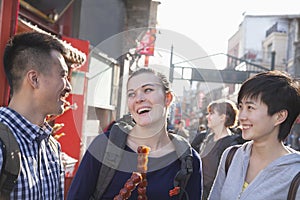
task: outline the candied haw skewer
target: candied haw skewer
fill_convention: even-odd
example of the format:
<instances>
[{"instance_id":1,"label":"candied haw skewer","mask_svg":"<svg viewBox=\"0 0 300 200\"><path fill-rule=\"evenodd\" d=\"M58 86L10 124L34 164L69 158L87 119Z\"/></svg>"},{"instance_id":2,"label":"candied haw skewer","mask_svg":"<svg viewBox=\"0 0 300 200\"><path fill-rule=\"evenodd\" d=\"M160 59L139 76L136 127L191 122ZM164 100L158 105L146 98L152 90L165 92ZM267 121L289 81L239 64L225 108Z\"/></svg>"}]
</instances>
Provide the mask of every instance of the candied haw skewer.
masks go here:
<instances>
[{"instance_id":1,"label":"candied haw skewer","mask_svg":"<svg viewBox=\"0 0 300 200\"><path fill-rule=\"evenodd\" d=\"M128 179L124 185L124 187L120 190L119 194L115 196L113 200L124 200L128 199L131 195L131 193L142 180L142 177L140 173L134 172L133 172L131 177Z\"/></svg>"},{"instance_id":2,"label":"candied haw skewer","mask_svg":"<svg viewBox=\"0 0 300 200\"><path fill-rule=\"evenodd\" d=\"M119 192L119 194L115 196L113 200L127 200L131 195L131 193L136 187L138 184L138 200L147 200L146 191L147 181L146 176L148 160L148 156L150 151L149 147L142 145L144 146L139 146L137 150L138 154L138 167L137 165L138 172L133 172L131 177L126 182L123 187Z\"/></svg>"},{"instance_id":3,"label":"candied haw skewer","mask_svg":"<svg viewBox=\"0 0 300 200\"><path fill-rule=\"evenodd\" d=\"M138 154L138 164L137 168L138 172L140 172L142 176L142 181L139 183L138 188L138 200L147 200L146 189L147 184L146 173L148 169L148 165L147 167L148 161L148 157L150 150L150 148L144 145L143 146L139 146L137 150Z\"/></svg>"},{"instance_id":4,"label":"candied haw skewer","mask_svg":"<svg viewBox=\"0 0 300 200\"><path fill-rule=\"evenodd\" d=\"M142 173L146 173L147 171L148 157L150 150L150 148L144 145L137 147L138 157L138 163L137 168L138 172Z\"/></svg>"}]
</instances>

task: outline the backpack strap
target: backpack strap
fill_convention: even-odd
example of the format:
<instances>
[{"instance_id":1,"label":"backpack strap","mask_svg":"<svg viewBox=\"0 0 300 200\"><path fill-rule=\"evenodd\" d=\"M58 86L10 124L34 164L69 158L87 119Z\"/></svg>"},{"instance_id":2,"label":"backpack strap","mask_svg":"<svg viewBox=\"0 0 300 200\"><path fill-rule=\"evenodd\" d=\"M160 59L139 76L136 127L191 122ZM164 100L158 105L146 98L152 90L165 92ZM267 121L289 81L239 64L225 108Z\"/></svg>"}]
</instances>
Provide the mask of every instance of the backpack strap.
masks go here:
<instances>
[{"instance_id":1,"label":"backpack strap","mask_svg":"<svg viewBox=\"0 0 300 200\"><path fill-rule=\"evenodd\" d=\"M90 200L96 200L100 199L110 183L115 173L116 168L117 169L122 158L123 152L125 147L128 134L128 133L132 128L132 126L124 123L125 122L116 122L112 127L110 131L109 138L106 147L102 164L99 173L95 190L93 194L90 198Z\"/></svg>"},{"instance_id":2,"label":"backpack strap","mask_svg":"<svg viewBox=\"0 0 300 200\"><path fill-rule=\"evenodd\" d=\"M169 136L171 140L175 147L176 153L178 157L181 162L181 168L177 173L175 176L174 181L174 187L180 187L179 199L183 199L185 192L185 188L191 175L193 172L193 161L192 148L190 144L187 140L182 137L178 136L179 135L169 133Z\"/></svg>"},{"instance_id":3,"label":"backpack strap","mask_svg":"<svg viewBox=\"0 0 300 200\"><path fill-rule=\"evenodd\" d=\"M15 137L11 131L5 124L1 123L0 124L0 138L2 142L2 146L1 147L2 149L3 161L0 178L0 187L1 191L0 195L0 199L9 199L10 194L15 186L18 177L20 172L21 156L20 149Z\"/></svg>"},{"instance_id":4,"label":"backpack strap","mask_svg":"<svg viewBox=\"0 0 300 200\"><path fill-rule=\"evenodd\" d=\"M288 195L287 200L294 200L296 199L296 195L298 188L300 184L300 173L299 171L293 179L290 185Z\"/></svg>"},{"instance_id":5,"label":"backpack strap","mask_svg":"<svg viewBox=\"0 0 300 200\"><path fill-rule=\"evenodd\" d=\"M240 146L235 146L231 148L228 153L226 158L225 165L225 174L227 175L229 168L231 164L232 160L234 156L234 155L239 147Z\"/></svg>"}]
</instances>

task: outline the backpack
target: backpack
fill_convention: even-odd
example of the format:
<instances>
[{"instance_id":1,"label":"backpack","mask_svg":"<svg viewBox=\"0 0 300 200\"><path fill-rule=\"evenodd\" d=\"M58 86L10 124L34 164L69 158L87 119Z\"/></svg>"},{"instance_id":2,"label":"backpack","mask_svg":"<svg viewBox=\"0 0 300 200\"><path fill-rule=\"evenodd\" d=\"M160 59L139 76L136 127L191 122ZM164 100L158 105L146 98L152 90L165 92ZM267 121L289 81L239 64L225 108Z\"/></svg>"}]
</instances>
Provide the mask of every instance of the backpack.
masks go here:
<instances>
[{"instance_id":1,"label":"backpack","mask_svg":"<svg viewBox=\"0 0 300 200\"><path fill-rule=\"evenodd\" d=\"M101 198L111 181L117 168L118 167L122 157L123 151L125 147L128 134L134 125L134 123L127 115L119 120L111 127L109 136L109 140L106 146L104 157L104 163L109 163L109 165L101 165L95 191L90 199L91 200L97 200ZM188 141L181 137L177 135L173 134L169 134L172 141L175 147L177 156L181 162L181 168L176 175L174 179L174 187L180 187L179 199L183 199L184 195L184 189L188 181L190 176L193 172L193 161L192 148Z\"/></svg>"},{"instance_id":2,"label":"backpack","mask_svg":"<svg viewBox=\"0 0 300 200\"><path fill-rule=\"evenodd\" d=\"M18 177L20 173L21 163L21 154L19 145L14 135L11 131L6 125L1 122L0 123L0 139L2 143L1 147L2 151L3 160L2 167L0 175L0 199L3 200L10 199L10 194L13 190L17 182ZM56 154L58 155L58 146L54 138L50 135L48 142L51 147Z\"/></svg>"},{"instance_id":3,"label":"backpack","mask_svg":"<svg viewBox=\"0 0 300 200\"><path fill-rule=\"evenodd\" d=\"M300 170L295 176L292 181L290 185L288 195L287 200L295 200L296 196L297 190L300 184ZM225 163L225 172L226 176L229 169L231 163L234 156L234 155L239 147L240 146L234 146L234 147L230 149L227 155Z\"/></svg>"},{"instance_id":4,"label":"backpack","mask_svg":"<svg viewBox=\"0 0 300 200\"><path fill-rule=\"evenodd\" d=\"M9 128L4 124L0 122L0 138L2 142L2 144L1 149L2 147L3 162L0 177L0 199L9 199L10 194L12 191L16 183L20 172L21 156L20 149L15 137Z\"/></svg>"}]
</instances>

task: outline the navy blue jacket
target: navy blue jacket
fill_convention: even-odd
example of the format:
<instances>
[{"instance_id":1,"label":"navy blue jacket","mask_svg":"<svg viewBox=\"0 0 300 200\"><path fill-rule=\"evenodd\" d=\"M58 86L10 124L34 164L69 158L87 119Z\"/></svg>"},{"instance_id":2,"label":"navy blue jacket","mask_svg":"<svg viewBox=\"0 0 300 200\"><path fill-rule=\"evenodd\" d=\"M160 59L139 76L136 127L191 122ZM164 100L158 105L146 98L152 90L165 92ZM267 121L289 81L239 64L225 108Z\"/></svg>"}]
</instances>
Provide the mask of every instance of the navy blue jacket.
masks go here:
<instances>
[{"instance_id":1,"label":"navy blue jacket","mask_svg":"<svg viewBox=\"0 0 300 200\"><path fill-rule=\"evenodd\" d=\"M173 187L174 178L176 174L180 169L180 162L177 158L176 152L173 152L158 158L153 158L149 157L147 177L148 184L147 189L147 196L149 200L154 199L152 200L162 199L166 200L171 199L177 200L179 196L170 197L169 192ZM90 147L86 152L81 162L77 172L73 180L67 196L67 200L81 199L88 199L93 193L95 189L100 169L102 164L99 158L95 153L95 149L101 150L99 142L96 140L103 140L103 134L100 134L93 142ZM125 147L125 152L120 163L120 168L116 172L110 184L104 194L102 199L108 199L112 200L119 192L121 188L123 188L126 181L130 178L133 171L136 171L137 161L137 154L128 147ZM196 151L193 150L193 173L190 177L186 190L189 199L197 200L201 199L202 186L201 167L201 163L199 155ZM131 195L130 200L137 200L137 190L135 189Z\"/></svg>"}]
</instances>

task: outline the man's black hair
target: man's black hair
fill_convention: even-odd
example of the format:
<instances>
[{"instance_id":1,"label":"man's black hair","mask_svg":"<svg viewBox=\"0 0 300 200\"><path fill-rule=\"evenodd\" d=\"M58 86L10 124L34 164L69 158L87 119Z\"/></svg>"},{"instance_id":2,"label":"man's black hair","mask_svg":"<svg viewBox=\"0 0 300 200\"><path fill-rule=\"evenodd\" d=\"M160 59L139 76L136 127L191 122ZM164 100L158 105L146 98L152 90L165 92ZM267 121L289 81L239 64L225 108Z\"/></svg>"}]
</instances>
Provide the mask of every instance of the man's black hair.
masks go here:
<instances>
[{"instance_id":1,"label":"man's black hair","mask_svg":"<svg viewBox=\"0 0 300 200\"><path fill-rule=\"evenodd\" d=\"M65 56L66 50L63 44L57 39L50 35L37 32L25 32L27 33L18 34L11 38L8 42L5 49L4 54L3 60L4 68L8 82L10 86L12 91L18 90L26 72L30 69L34 69L38 70L43 73L46 73L49 69L50 54L51 50L55 50Z\"/></svg>"}]
</instances>

